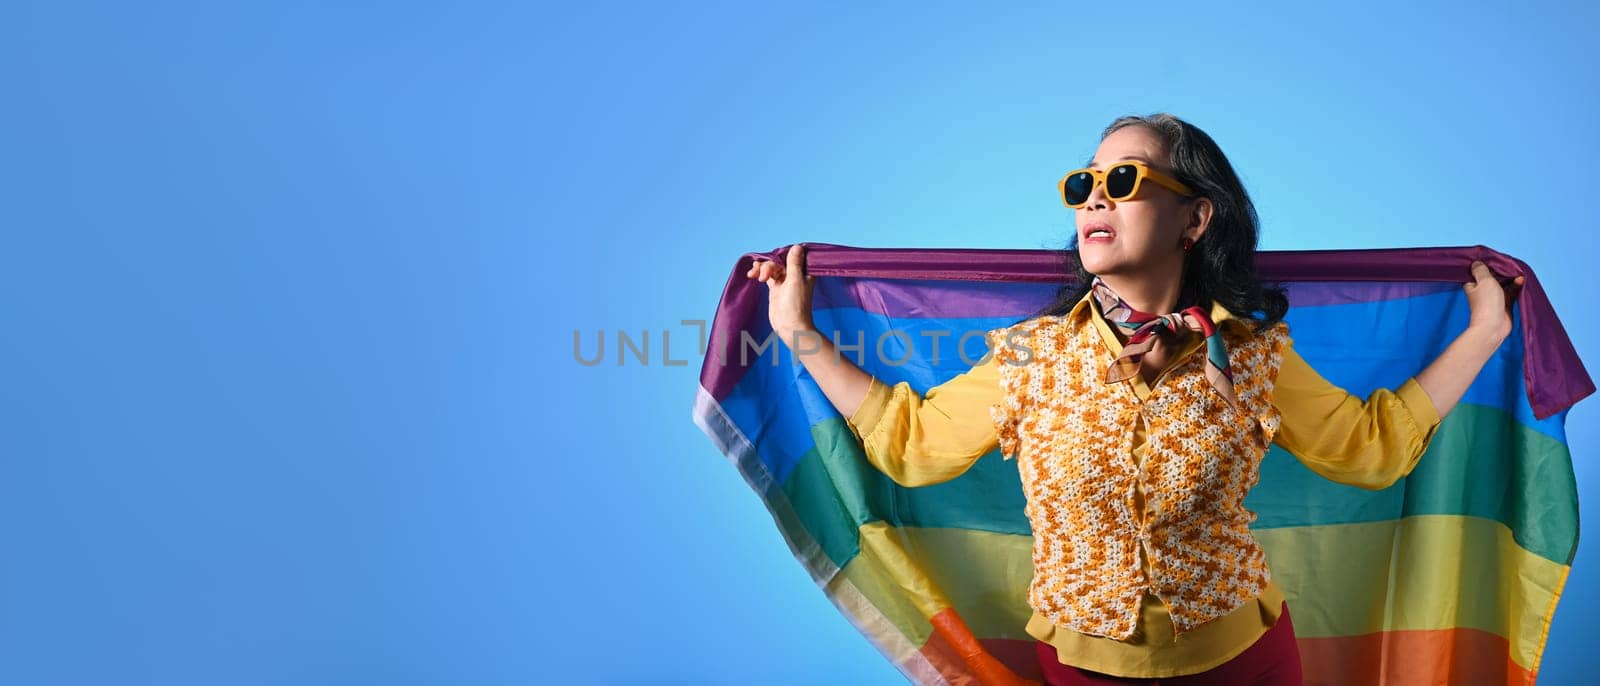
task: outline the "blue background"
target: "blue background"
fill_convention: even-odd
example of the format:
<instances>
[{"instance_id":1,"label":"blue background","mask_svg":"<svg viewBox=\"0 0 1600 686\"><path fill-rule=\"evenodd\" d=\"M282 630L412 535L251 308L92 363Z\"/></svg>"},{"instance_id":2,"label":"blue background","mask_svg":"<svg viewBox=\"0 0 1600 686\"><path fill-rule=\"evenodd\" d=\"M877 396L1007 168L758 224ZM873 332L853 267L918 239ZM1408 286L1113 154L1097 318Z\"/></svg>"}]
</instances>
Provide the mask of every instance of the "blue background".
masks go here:
<instances>
[{"instance_id":1,"label":"blue background","mask_svg":"<svg viewBox=\"0 0 1600 686\"><path fill-rule=\"evenodd\" d=\"M689 419L699 365L684 318L709 320L737 256L804 240L865 246L1061 248L1073 223L1053 192L1059 174L1091 155L1101 129L1118 114L1171 111L1209 131L1232 159L1262 211L1263 250L1488 245L1532 264L1590 370L1600 375L1593 162L1600 150L1597 59L1583 47L1600 23L1594 4L1334 4L1293 11L1262 5L1044 3L980 9L957 3L700 4L200 3L18 3L0 8L0 354L0 682L22 684L904 683L902 677L835 610L792 557L758 499ZM1542 674L1549 684L1580 682L1600 665L1590 645L1600 588L1593 544L1581 548L1552 629ZM653 363L583 367L573 359L573 335L651 334ZM1590 397L1568 416L1582 498L1597 496L1600 401ZM660 362L661 331L673 334L675 367Z\"/></svg>"}]
</instances>

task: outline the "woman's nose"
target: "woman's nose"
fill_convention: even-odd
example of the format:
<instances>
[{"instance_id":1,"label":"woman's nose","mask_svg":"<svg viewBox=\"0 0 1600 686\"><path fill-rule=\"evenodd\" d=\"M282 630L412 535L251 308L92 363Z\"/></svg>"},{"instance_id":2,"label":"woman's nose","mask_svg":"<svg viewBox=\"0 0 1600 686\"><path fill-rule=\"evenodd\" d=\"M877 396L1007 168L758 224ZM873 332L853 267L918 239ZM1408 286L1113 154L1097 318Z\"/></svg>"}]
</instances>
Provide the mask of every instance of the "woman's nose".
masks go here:
<instances>
[{"instance_id":1,"label":"woman's nose","mask_svg":"<svg viewBox=\"0 0 1600 686\"><path fill-rule=\"evenodd\" d=\"M1105 184L1098 182L1094 184L1081 209L1104 209L1109 207L1113 203L1106 196L1104 192Z\"/></svg>"}]
</instances>

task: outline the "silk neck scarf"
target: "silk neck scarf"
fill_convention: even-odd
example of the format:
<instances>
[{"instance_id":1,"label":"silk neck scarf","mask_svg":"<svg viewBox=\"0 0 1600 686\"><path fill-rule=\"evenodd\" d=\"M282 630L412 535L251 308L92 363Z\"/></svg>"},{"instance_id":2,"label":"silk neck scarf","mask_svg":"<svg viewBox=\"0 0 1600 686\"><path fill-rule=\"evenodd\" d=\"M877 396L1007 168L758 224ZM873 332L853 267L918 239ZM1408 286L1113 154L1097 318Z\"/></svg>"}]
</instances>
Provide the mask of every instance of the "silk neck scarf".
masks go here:
<instances>
[{"instance_id":1,"label":"silk neck scarf","mask_svg":"<svg viewBox=\"0 0 1600 686\"><path fill-rule=\"evenodd\" d=\"M1114 326L1131 332L1122 352L1108 367L1105 382L1109 384L1127 380L1140 373L1145 354L1155 345L1157 336L1164 330L1175 334L1185 330L1197 332L1204 336L1207 354L1205 369L1207 379L1231 405L1237 407L1225 342L1220 331L1203 308L1193 304L1193 293L1185 292L1180 298L1178 311L1165 314L1148 313L1133 308L1097 276L1091 284L1091 293L1098 303L1105 319Z\"/></svg>"}]
</instances>

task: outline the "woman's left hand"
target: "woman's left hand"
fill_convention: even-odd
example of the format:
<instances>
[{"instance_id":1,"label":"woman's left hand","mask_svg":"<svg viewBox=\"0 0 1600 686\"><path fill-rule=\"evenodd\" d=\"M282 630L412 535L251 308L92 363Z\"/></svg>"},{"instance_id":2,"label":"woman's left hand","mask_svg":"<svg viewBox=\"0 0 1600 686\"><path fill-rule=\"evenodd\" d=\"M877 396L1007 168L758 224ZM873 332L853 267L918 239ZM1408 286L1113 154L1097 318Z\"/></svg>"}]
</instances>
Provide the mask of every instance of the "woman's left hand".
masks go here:
<instances>
[{"instance_id":1,"label":"woman's left hand","mask_svg":"<svg viewBox=\"0 0 1600 686\"><path fill-rule=\"evenodd\" d=\"M1483 262L1474 260L1470 267L1472 281L1462 285L1469 301L1470 319L1467 328L1450 343L1440 355L1414 378L1431 401L1439 417L1444 417L1454 408L1488 361L1511 332L1512 326L1510 303L1514 303L1524 283L1524 277L1518 276L1502 284L1495 275Z\"/></svg>"},{"instance_id":2,"label":"woman's left hand","mask_svg":"<svg viewBox=\"0 0 1600 686\"><path fill-rule=\"evenodd\" d=\"M1508 336L1512 328L1511 307L1519 294L1525 278L1518 276L1502 285L1491 270L1481 261L1474 260L1470 268L1474 280L1463 285L1469 302L1470 314L1468 329L1478 331L1498 341Z\"/></svg>"}]
</instances>

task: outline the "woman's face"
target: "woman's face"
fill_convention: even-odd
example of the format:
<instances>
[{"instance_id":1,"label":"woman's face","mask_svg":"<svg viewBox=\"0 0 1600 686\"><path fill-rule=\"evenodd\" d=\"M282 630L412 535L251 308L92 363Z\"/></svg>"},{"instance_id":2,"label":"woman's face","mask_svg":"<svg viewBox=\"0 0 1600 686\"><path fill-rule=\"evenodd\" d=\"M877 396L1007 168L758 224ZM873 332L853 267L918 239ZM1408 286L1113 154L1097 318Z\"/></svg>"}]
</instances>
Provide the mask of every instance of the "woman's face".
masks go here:
<instances>
[{"instance_id":1,"label":"woman's face","mask_svg":"<svg viewBox=\"0 0 1600 686\"><path fill-rule=\"evenodd\" d=\"M1181 244L1185 235L1198 240L1204 229L1204 222L1192 226L1196 203L1146 178L1134 197L1121 201L1106 199L1104 184L1096 184L1085 205L1075 210L1080 258L1086 271L1099 276L1116 275L1145 278L1181 273L1184 253ZM1164 142L1146 127L1134 125L1118 129L1102 140L1089 166L1102 170L1121 160L1141 160L1156 170L1172 175ZM1096 228L1109 228L1111 236L1089 236Z\"/></svg>"}]
</instances>

